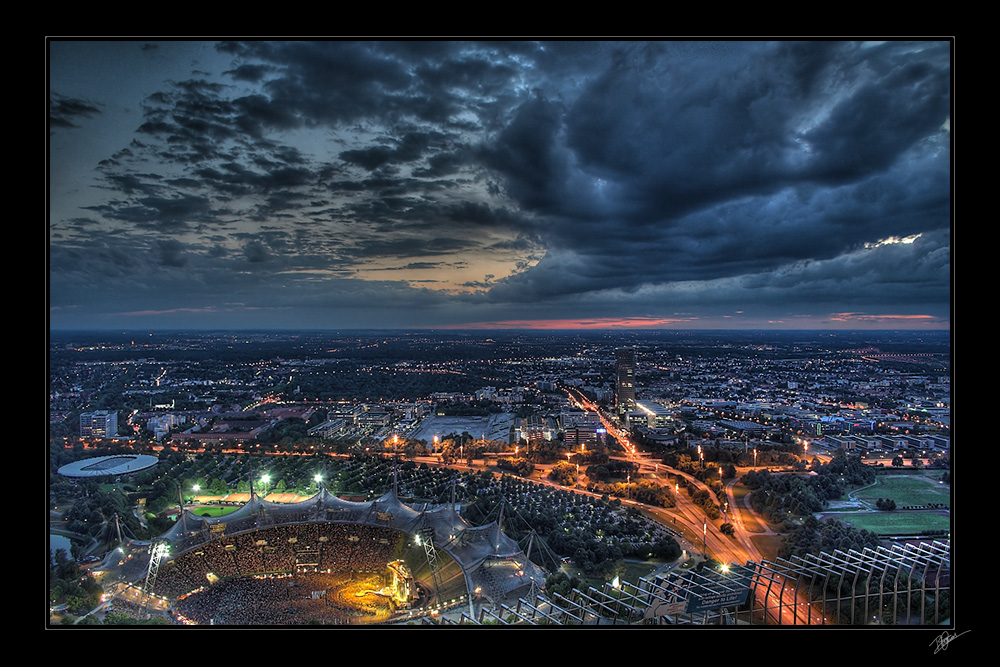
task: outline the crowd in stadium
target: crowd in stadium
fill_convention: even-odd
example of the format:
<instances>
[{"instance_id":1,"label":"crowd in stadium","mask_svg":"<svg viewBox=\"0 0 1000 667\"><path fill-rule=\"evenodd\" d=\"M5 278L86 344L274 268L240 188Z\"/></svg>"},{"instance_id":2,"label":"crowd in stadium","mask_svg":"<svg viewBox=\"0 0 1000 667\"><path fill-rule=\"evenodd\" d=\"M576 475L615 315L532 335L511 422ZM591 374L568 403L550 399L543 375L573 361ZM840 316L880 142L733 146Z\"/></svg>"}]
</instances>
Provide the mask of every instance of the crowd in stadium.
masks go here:
<instances>
[{"instance_id":1,"label":"crowd in stadium","mask_svg":"<svg viewBox=\"0 0 1000 667\"><path fill-rule=\"evenodd\" d=\"M290 623L305 622L295 617L299 614L328 623L348 623L357 615L378 614L385 604L358 596L343 604L327 594L371 574L383 578L403 535L389 528L357 524L306 523L274 526L234 535L224 535L162 564L156 580L156 593L177 601L180 616L199 623L215 622L231 624ZM332 579L335 575L349 577L345 579ZM371 583L370 589L382 585Z\"/></svg>"},{"instance_id":2,"label":"crowd in stadium","mask_svg":"<svg viewBox=\"0 0 1000 667\"><path fill-rule=\"evenodd\" d=\"M388 597L379 592L385 585L385 575L353 572L330 573L320 572L300 572L291 574L258 575L228 579L176 600L174 611L175 618L182 623L240 625L281 625L317 622L328 624L352 624L358 622L385 620L393 609Z\"/></svg>"}]
</instances>

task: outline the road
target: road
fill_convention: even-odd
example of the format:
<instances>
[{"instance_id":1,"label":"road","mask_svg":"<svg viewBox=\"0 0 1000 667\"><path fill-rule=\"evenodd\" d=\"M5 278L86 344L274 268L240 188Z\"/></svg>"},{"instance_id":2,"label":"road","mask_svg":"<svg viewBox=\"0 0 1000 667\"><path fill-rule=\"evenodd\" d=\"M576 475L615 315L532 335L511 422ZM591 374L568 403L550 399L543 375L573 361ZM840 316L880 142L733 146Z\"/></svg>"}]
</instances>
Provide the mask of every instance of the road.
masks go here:
<instances>
[{"instance_id":1,"label":"road","mask_svg":"<svg viewBox=\"0 0 1000 667\"><path fill-rule=\"evenodd\" d=\"M570 392L570 398L581 409L595 412L608 432L621 444L626 454L623 458L638 464L640 472L665 485L670 485L667 475L682 477L712 494L720 508L729 508L717 523L707 520L703 510L692 502L687 494L681 493L674 487L677 506L672 510L643 506L645 510L663 523L679 531L691 544L700 546L699 552L711 557L725 566L731 564L745 565L750 561L760 563L765 559L751 539L751 533L744 524L741 510L733 493L734 479L725 485L721 498L705 484L688 474L645 459L625 434L600 412L599 408L577 392ZM758 607L766 610L769 624L792 625L807 625L824 624L823 610L808 599L808 593L787 588L783 580L768 587L757 587ZM718 527L728 522L735 528L733 537L724 536ZM752 512L747 506L744 511Z\"/></svg>"}]
</instances>

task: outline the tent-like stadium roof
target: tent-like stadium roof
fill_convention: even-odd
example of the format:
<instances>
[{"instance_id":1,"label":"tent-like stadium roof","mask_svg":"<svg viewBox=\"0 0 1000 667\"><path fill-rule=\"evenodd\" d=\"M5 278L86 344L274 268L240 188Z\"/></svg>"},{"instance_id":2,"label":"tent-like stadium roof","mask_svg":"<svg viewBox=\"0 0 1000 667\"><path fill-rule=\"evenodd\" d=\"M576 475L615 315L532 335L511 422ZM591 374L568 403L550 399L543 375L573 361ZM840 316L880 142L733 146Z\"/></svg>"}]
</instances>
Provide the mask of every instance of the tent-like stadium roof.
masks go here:
<instances>
[{"instance_id":1,"label":"tent-like stadium roof","mask_svg":"<svg viewBox=\"0 0 1000 667\"><path fill-rule=\"evenodd\" d=\"M241 508L223 517L204 517L185 510L172 528L156 541L169 541L171 554L175 557L202 546L222 534L230 535L278 525L319 522L360 524L393 529L408 534L431 534L435 548L444 551L463 569L469 591L477 590L494 599L499 599L518 589L533 583L541 587L545 580L545 572L527 558L517 543L502 532L497 522L477 527L471 525L457 513L452 505L440 505L427 509L417 509L403 503L391 492L372 500L361 502L343 500L325 490L300 503L282 504L266 501L255 495ZM128 558L122 558L113 551L101 569L116 570L122 579L137 583L146 574L149 560L149 542L132 542L128 547Z\"/></svg>"},{"instance_id":2,"label":"tent-like stadium roof","mask_svg":"<svg viewBox=\"0 0 1000 667\"><path fill-rule=\"evenodd\" d=\"M151 467L157 464L159 460L156 456L144 455L123 454L90 458L68 464L59 468L57 472L65 477L82 478L112 476L134 473Z\"/></svg>"}]
</instances>

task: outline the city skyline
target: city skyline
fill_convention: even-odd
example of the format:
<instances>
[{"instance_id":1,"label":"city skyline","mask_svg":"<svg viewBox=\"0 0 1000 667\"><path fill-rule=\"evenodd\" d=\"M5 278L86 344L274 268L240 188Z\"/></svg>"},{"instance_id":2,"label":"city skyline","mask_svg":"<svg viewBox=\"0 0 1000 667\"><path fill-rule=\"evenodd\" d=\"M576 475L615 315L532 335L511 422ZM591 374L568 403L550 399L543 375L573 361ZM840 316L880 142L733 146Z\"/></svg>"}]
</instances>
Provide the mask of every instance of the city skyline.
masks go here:
<instances>
[{"instance_id":1,"label":"city skyline","mask_svg":"<svg viewBox=\"0 0 1000 667\"><path fill-rule=\"evenodd\" d=\"M948 40L867 42L787 41L539 42L242 42L50 40L48 46L49 102L49 329L649 328L949 329L951 303L951 44Z\"/></svg>"}]
</instances>

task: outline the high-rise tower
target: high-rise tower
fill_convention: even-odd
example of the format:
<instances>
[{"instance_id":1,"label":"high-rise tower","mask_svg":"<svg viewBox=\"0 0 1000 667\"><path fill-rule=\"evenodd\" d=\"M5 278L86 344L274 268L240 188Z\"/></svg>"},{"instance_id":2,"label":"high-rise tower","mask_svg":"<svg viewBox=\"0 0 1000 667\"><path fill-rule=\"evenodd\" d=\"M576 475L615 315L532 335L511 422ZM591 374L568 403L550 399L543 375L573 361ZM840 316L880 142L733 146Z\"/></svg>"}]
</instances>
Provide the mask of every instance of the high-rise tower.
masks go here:
<instances>
[{"instance_id":1,"label":"high-rise tower","mask_svg":"<svg viewBox=\"0 0 1000 667\"><path fill-rule=\"evenodd\" d=\"M635 372L635 354L633 348L620 348L615 351L616 371L616 388L617 408L619 415L636 409L636 401L634 380Z\"/></svg>"}]
</instances>

